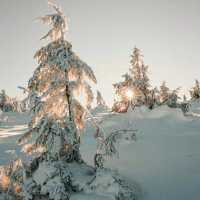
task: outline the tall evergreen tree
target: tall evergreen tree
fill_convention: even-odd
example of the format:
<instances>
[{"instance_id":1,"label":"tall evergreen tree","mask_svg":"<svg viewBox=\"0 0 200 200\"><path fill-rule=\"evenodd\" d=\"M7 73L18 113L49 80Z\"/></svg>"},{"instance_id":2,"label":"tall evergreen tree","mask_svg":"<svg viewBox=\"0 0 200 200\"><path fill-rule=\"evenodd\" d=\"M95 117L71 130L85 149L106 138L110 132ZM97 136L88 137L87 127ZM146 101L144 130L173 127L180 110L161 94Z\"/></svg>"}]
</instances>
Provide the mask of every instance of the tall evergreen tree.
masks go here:
<instances>
[{"instance_id":1,"label":"tall evergreen tree","mask_svg":"<svg viewBox=\"0 0 200 200\"><path fill-rule=\"evenodd\" d=\"M65 40L65 33L67 26L65 19L65 17L59 8L53 4L51 4L57 13L49 15L40 18L43 23L52 25L52 29L41 39L51 38L51 42L46 46L37 51L34 57L37 59L39 64L28 84L29 94L32 104L32 121L29 132L23 136L20 142L27 140L33 134L37 135L37 137L33 143L34 149L41 145L45 147L45 156L56 158L62 155L68 155L70 159L77 159L80 139L80 135L79 131L84 127L84 116L85 112L82 102L79 101L84 99L84 106L90 106L93 96L91 88L86 81L90 80L96 83L96 79L93 72L90 67L79 58L72 50L72 46L69 42ZM62 133L56 137L52 131L52 126L58 129L54 130ZM59 148L52 152L54 145ZM45 128L45 131L40 132L40 128ZM55 144L59 141L60 139L60 145Z\"/></svg>"},{"instance_id":2,"label":"tall evergreen tree","mask_svg":"<svg viewBox=\"0 0 200 200\"><path fill-rule=\"evenodd\" d=\"M10 182L17 182L21 189L22 193L17 194L12 187L8 192L14 194L18 198L28 199L43 198L42 192L38 188L41 182L34 179L32 174L38 171L42 165L46 165L48 172L48 163L61 160L67 162L82 162L79 151L81 129L84 127L85 107L89 106L93 98L91 87L86 81L89 80L96 83L96 79L92 69L75 54L72 50L72 46L69 42L65 40L65 34L67 26L65 17L58 6L50 2L50 6L57 12L55 14L51 14L40 18L43 23L51 25L51 30L41 39L51 39L50 43L38 50L34 56L38 61L39 64L28 84L28 88L31 108L31 113L32 119L29 125L29 130L19 139L19 143L24 145L23 150L26 154L31 154L31 161L23 164L19 161L17 164L21 170L14 170L14 173L19 173L22 175ZM55 196L52 198L50 193L48 197L49 189L44 195L46 199L68 199L68 192L65 185L64 175L60 174L60 179L54 188ZM62 166L58 164L57 169L66 175ZM30 183L32 186L26 186ZM50 165L55 167L53 163Z\"/></svg>"},{"instance_id":3,"label":"tall evergreen tree","mask_svg":"<svg viewBox=\"0 0 200 200\"><path fill-rule=\"evenodd\" d=\"M130 72L131 77L132 77L135 88L136 95L138 100L139 101L143 104L147 104L148 97L150 90L149 92L150 84L148 74L148 66L144 64L143 57L140 50L139 49L135 47L131 56L131 62L130 60L131 65Z\"/></svg>"}]
</instances>

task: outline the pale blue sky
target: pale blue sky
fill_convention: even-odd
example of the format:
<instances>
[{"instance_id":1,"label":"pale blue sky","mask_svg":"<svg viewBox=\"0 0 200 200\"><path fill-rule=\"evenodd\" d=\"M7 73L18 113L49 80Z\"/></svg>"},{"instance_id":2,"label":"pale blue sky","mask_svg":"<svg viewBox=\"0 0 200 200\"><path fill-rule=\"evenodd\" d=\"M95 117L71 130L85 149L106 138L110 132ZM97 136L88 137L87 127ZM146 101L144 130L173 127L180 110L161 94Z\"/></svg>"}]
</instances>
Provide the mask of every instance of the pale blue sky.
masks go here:
<instances>
[{"instance_id":1,"label":"pale blue sky","mask_svg":"<svg viewBox=\"0 0 200 200\"><path fill-rule=\"evenodd\" d=\"M111 102L113 92L112 83L121 80L121 75L128 71L131 51L135 45L143 51L145 63L149 65L150 69L150 75L153 85L159 85L162 80L166 80L170 87L182 86L185 88L190 88L195 78L200 78L200 58L199 54L200 50L200 0L97 0L59 0L63 10L70 19L69 29L70 29L68 38L72 43L74 51L93 68L98 80L98 86L107 101ZM46 43L39 40L46 32L48 28L34 21L35 18L48 13L49 9L47 5L47 0L0 0L0 82L0 89L3 88L7 90L8 94L13 96L20 92L17 88L18 84L25 86L33 71L37 67L37 63L33 58L35 51Z\"/></svg>"}]
</instances>

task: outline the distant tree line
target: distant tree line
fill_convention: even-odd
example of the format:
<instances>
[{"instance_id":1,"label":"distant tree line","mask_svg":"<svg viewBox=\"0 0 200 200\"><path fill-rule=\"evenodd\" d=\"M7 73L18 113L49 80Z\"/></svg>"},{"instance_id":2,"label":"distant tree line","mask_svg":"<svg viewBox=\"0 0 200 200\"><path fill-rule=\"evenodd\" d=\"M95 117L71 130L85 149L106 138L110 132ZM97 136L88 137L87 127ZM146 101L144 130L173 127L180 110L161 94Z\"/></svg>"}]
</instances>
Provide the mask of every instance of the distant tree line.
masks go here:
<instances>
[{"instance_id":1,"label":"distant tree line","mask_svg":"<svg viewBox=\"0 0 200 200\"><path fill-rule=\"evenodd\" d=\"M7 95L5 90L1 90L0 95L0 110L4 112L25 112L26 110L26 102L25 100L19 101L21 100L17 100L17 98L14 98L10 97Z\"/></svg>"},{"instance_id":2,"label":"distant tree line","mask_svg":"<svg viewBox=\"0 0 200 200\"><path fill-rule=\"evenodd\" d=\"M152 87L148 73L148 69L149 69L148 65L145 65L143 59L143 55L141 54L141 50L135 47L131 56L130 62L131 66L128 73L122 75L124 80L120 82L113 84L115 92L114 104L112 109L116 112L127 112L128 108L132 108L133 109L137 106L142 106L142 105L146 106L150 109L154 108L161 105L167 105L173 108L182 108L183 112L187 112L189 108L189 102L184 94L182 101L179 95L180 87L172 90L167 86L166 81L163 81L160 87ZM195 100L200 98L200 84L198 80L196 80L195 85L191 88L190 92L191 100Z\"/></svg>"}]
</instances>

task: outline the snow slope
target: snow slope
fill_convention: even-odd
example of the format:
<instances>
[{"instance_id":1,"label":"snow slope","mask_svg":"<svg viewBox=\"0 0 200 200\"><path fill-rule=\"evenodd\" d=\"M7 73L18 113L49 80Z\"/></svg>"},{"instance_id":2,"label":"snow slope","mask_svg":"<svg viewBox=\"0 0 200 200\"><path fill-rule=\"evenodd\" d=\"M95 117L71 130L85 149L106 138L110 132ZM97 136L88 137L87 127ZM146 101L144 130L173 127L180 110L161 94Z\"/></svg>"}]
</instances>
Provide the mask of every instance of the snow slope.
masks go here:
<instances>
[{"instance_id":1,"label":"snow slope","mask_svg":"<svg viewBox=\"0 0 200 200\"><path fill-rule=\"evenodd\" d=\"M131 182L136 185L141 193L140 199L149 200L196 200L200 199L199 195L200 179L200 119L197 114L200 109L200 102L193 102L191 109L192 115L185 117L179 109L171 109L165 106L157 108L152 111L142 107L124 114L118 114L110 113L100 109L94 112L96 121L99 121L101 126L106 133L119 128L138 129L137 142L119 145L120 151L119 159L113 159L106 162L106 166L111 167L118 170L122 176L126 177ZM0 125L0 136L5 135L5 137L0 137L0 165L7 162L10 157L6 155L5 150L16 148L15 143L17 135L8 137L11 130L15 130L14 133L20 133L24 131L25 126L18 126L18 121L15 125L13 124L6 127L6 122ZM83 138L82 145L83 157L89 164L93 164L93 157L95 152L96 146L93 136L95 132L95 128L88 123ZM84 198L82 194L73 197L73 200L94 199L92 195L85 194ZM16 120L25 120L26 116L18 116Z\"/></svg>"}]
</instances>

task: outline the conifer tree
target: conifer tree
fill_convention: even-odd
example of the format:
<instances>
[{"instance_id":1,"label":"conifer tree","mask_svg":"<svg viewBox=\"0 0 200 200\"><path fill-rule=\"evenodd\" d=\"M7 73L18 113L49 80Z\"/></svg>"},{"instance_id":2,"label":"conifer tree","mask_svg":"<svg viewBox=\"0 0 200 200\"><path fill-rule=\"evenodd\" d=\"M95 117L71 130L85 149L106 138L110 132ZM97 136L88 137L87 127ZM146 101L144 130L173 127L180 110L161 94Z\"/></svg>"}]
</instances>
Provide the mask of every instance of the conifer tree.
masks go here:
<instances>
[{"instance_id":1,"label":"conifer tree","mask_svg":"<svg viewBox=\"0 0 200 200\"><path fill-rule=\"evenodd\" d=\"M69 42L65 40L65 34L67 27L65 17L59 8L54 4L50 5L55 9L56 13L49 15L40 18L42 22L52 26L52 28L42 39L50 38L51 42L48 45L43 47L37 51L34 57L38 60L39 66L38 66L29 82L28 87L31 105L32 105L32 122L30 126L31 130L20 139L21 143L29 138L33 133L38 132L37 137L33 142L34 149L41 145L45 147L45 154L49 157L53 156L54 159L63 155L68 155L70 159L74 159L77 160L80 138L80 131L84 125L84 114L85 116L84 106L89 107L93 99L93 96L91 88L87 81L87 79L96 83L96 79L91 68L78 57L72 50L72 46ZM60 140L60 145L57 145L58 149L54 152L56 155L51 154L53 145L56 145L51 141L59 142L55 140ZM57 129L56 131L61 132L57 139L54 139L54 132L52 132L52 126ZM45 128L45 131L40 132L40 128Z\"/></svg>"},{"instance_id":2,"label":"conifer tree","mask_svg":"<svg viewBox=\"0 0 200 200\"><path fill-rule=\"evenodd\" d=\"M6 103L7 96L6 95L5 90L1 90L0 97L0 109L3 110L4 108L4 106Z\"/></svg>"},{"instance_id":3,"label":"conifer tree","mask_svg":"<svg viewBox=\"0 0 200 200\"><path fill-rule=\"evenodd\" d=\"M195 85L191 88L190 93L190 97L191 95L192 100L195 100L200 98L200 84L198 80L195 80Z\"/></svg>"},{"instance_id":4,"label":"conifer tree","mask_svg":"<svg viewBox=\"0 0 200 200\"><path fill-rule=\"evenodd\" d=\"M5 90L1 90L0 97L0 110L4 111L5 112L11 112L18 111L18 103L16 99L14 98L12 98L7 95Z\"/></svg>"},{"instance_id":5,"label":"conifer tree","mask_svg":"<svg viewBox=\"0 0 200 200\"><path fill-rule=\"evenodd\" d=\"M173 108L177 108L179 104L178 105L178 101L180 98L178 95L178 93L180 89L181 88L176 88L176 89L171 92L170 91L169 98L167 104L168 106Z\"/></svg>"},{"instance_id":6,"label":"conifer tree","mask_svg":"<svg viewBox=\"0 0 200 200\"><path fill-rule=\"evenodd\" d=\"M24 145L23 150L27 155L31 154L29 162L24 162L18 161L6 168L5 172L10 178L10 183L7 194L12 196L17 199L38 199L42 198L47 199L58 199L60 200L69 199L70 185L68 178L69 175L63 164L58 162L59 161L83 163L79 153L80 138L80 133L84 126L85 107L89 107L93 99L93 94L90 86L87 82L88 80L96 83L96 79L92 69L75 54L72 50L72 46L69 42L65 40L65 34L67 26L65 17L58 6L49 1L51 7L57 12L40 18L43 23L52 26L51 30L41 39L51 39L50 43L38 50L34 56L38 61L38 66L28 84L29 95L32 119L29 125L29 130L19 139L19 143ZM49 174L49 167L54 169L49 179L49 187L44 184L41 180L32 176L41 173L42 165ZM53 189L54 183L50 181L55 175L58 179ZM17 183L20 192L16 192L14 183ZM42 185L46 186L46 191L42 191Z\"/></svg>"},{"instance_id":7,"label":"conifer tree","mask_svg":"<svg viewBox=\"0 0 200 200\"><path fill-rule=\"evenodd\" d=\"M188 102L187 98L185 94L183 96L183 100L180 105L182 111L184 115L185 114L189 111L190 107L191 106L189 100Z\"/></svg>"},{"instance_id":8,"label":"conifer tree","mask_svg":"<svg viewBox=\"0 0 200 200\"><path fill-rule=\"evenodd\" d=\"M148 95L149 95L150 86L148 74L148 66L144 64L143 57L140 50L139 49L135 47L131 56L131 62L130 60L131 65L130 72L131 77L133 80L133 82L137 98L141 105L142 104L147 104Z\"/></svg>"},{"instance_id":9,"label":"conifer tree","mask_svg":"<svg viewBox=\"0 0 200 200\"><path fill-rule=\"evenodd\" d=\"M177 88L173 90L170 90L167 86L165 81L163 81L160 87L159 96L159 103L161 104L165 104L169 106L170 107L175 108L179 106L178 101L181 98L178 95L178 93L180 89L180 87Z\"/></svg>"},{"instance_id":10,"label":"conifer tree","mask_svg":"<svg viewBox=\"0 0 200 200\"><path fill-rule=\"evenodd\" d=\"M163 81L160 87L160 103L162 104L167 103L168 99L169 99L170 89L166 86L166 82L164 81Z\"/></svg>"},{"instance_id":11,"label":"conifer tree","mask_svg":"<svg viewBox=\"0 0 200 200\"><path fill-rule=\"evenodd\" d=\"M154 88L150 90L149 89L149 94L147 98L147 104L149 109L153 109L155 106L159 104L159 92L156 86L155 88Z\"/></svg>"}]
</instances>

